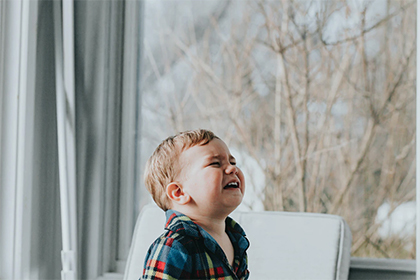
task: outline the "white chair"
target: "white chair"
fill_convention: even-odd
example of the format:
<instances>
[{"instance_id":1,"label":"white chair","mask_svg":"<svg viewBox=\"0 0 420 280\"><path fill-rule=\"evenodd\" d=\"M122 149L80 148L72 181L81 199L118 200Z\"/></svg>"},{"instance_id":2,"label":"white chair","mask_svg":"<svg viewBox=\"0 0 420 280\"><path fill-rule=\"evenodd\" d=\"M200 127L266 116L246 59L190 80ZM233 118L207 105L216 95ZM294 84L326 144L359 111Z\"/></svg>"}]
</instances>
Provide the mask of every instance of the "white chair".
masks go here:
<instances>
[{"instance_id":1,"label":"white chair","mask_svg":"<svg viewBox=\"0 0 420 280\"><path fill-rule=\"evenodd\" d=\"M345 221L339 216L323 214L280 212L235 212L230 216L243 227L251 244L248 250L248 264L250 272L250 279L255 280L288 279L307 280L339 280L348 278L350 262L351 232ZM150 245L164 230L165 218L164 212L155 205L149 205L144 207L137 220L124 277L125 280L137 280L142 276L145 255Z\"/></svg>"}]
</instances>

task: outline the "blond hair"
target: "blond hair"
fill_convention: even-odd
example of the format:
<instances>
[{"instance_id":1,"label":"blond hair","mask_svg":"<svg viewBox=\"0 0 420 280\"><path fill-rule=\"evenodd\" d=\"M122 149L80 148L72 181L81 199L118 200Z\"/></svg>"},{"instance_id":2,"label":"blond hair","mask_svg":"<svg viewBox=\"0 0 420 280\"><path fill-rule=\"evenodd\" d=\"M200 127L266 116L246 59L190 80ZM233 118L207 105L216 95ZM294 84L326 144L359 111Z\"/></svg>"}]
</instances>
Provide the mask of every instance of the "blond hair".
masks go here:
<instances>
[{"instance_id":1,"label":"blond hair","mask_svg":"<svg viewBox=\"0 0 420 280\"><path fill-rule=\"evenodd\" d=\"M214 133L208 130L200 129L182 132L174 136L169 137L162 142L156 149L147 162L145 167L144 180L146 188L148 189L157 205L165 211L171 208L171 201L166 194L166 186L170 183L174 181L179 174L181 170L179 162L179 156L184 150L197 145L205 145L215 138L220 139Z\"/></svg>"}]
</instances>

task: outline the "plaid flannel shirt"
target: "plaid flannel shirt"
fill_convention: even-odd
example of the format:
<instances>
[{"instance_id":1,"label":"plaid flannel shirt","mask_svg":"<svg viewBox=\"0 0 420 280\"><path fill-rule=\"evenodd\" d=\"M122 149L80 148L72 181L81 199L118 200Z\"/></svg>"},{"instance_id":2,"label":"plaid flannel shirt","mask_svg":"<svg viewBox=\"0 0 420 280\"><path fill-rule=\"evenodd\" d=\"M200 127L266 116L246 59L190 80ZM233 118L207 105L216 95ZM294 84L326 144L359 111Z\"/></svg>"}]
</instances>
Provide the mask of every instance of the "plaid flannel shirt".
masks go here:
<instances>
[{"instance_id":1,"label":"plaid flannel shirt","mask_svg":"<svg viewBox=\"0 0 420 280\"><path fill-rule=\"evenodd\" d=\"M165 231L150 247L145 259L143 275L142 279L194 279L243 280L248 279L249 275L246 251L249 246L249 242L245 237L245 233L241 227L233 220L229 217L226 218L226 231L231 241L234 248L234 257L233 268L229 263L222 249L211 235L185 215L173 210L168 210L166 213L167 221Z\"/></svg>"}]
</instances>

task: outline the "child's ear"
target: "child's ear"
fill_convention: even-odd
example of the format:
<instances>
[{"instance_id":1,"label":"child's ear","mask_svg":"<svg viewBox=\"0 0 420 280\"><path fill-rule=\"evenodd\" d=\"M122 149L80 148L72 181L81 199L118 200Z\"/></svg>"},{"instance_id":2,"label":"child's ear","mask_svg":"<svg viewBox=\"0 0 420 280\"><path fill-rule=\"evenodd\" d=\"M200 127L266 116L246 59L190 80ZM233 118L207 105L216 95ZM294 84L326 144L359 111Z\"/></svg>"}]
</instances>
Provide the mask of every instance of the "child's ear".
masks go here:
<instances>
[{"instance_id":1,"label":"child's ear","mask_svg":"<svg viewBox=\"0 0 420 280\"><path fill-rule=\"evenodd\" d=\"M181 205L187 204L191 199L190 195L188 193L184 192L180 184L176 182L170 182L166 187L166 193L169 198L174 202Z\"/></svg>"}]
</instances>

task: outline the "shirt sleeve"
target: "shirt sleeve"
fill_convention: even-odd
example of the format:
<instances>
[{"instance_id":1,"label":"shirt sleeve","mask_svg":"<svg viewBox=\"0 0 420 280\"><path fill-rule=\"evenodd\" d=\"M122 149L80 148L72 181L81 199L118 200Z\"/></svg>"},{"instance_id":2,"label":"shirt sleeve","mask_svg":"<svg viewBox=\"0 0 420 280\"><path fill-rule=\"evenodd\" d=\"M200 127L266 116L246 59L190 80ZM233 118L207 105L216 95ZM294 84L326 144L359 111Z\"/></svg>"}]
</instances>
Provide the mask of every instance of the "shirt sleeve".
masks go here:
<instances>
[{"instance_id":1,"label":"shirt sleeve","mask_svg":"<svg viewBox=\"0 0 420 280\"><path fill-rule=\"evenodd\" d=\"M168 237L162 237L154 242L149 249L145 260L143 274L141 279L146 280L152 279L155 280L190 279L191 276L192 268L191 256L183 245L178 241Z\"/></svg>"}]
</instances>

